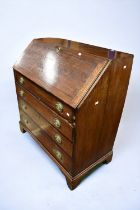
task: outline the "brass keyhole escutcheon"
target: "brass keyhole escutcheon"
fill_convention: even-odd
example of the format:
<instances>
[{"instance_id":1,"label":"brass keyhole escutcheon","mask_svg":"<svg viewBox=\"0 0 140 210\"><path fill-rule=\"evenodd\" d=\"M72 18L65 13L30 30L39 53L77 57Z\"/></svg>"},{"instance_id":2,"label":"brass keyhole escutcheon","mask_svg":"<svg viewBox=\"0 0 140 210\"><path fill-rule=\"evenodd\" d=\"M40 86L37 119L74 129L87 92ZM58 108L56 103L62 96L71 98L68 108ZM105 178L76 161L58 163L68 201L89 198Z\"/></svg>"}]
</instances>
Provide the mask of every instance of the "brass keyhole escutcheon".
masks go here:
<instances>
[{"instance_id":1,"label":"brass keyhole escutcheon","mask_svg":"<svg viewBox=\"0 0 140 210\"><path fill-rule=\"evenodd\" d=\"M56 46L56 52L58 53L61 49L62 48L58 46L57 48Z\"/></svg>"}]
</instances>

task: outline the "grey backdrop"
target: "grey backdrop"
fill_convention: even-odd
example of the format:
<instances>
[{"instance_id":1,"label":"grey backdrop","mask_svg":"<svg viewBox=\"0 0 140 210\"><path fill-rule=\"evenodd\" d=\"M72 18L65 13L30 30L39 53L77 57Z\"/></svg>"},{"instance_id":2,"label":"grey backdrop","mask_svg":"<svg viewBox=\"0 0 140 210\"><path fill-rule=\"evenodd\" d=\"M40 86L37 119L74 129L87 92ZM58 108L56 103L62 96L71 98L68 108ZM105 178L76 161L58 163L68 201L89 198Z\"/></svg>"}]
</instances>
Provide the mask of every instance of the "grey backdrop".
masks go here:
<instances>
[{"instance_id":1,"label":"grey backdrop","mask_svg":"<svg viewBox=\"0 0 140 210\"><path fill-rule=\"evenodd\" d=\"M0 0L0 101L0 210L63 210L61 209L72 210L85 209L92 210L97 209L102 210L106 209L117 210L140 210L140 110L140 57L140 0L77 0L25 0L21 1L15 0ZM122 119L119 128L114 147L114 154L113 161L108 165L104 165L99 168L86 179L81 184L76 190L71 192L68 188L63 176L55 165L32 139L29 135L20 133L18 124L19 118L12 67L12 66L22 51L31 40L40 37L57 37L66 38L118 50L133 53L135 56L132 74Z\"/></svg>"}]
</instances>

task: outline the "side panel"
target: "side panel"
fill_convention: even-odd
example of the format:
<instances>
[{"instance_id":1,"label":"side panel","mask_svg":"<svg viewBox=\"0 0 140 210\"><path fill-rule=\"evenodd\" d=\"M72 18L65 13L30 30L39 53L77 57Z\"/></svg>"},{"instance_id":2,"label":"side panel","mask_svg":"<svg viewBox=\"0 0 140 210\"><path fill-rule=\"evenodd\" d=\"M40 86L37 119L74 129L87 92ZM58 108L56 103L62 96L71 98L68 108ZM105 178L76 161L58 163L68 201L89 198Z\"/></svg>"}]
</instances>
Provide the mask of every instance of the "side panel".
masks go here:
<instances>
[{"instance_id":1,"label":"side panel","mask_svg":"<svg viewBox=\"0 0 140 210\"><path fill-rule=\"evenodd\" d=\"M104 123L101 134L100 140L100 144L104 144L104 147L100 147L100 152L98 149L97 152L97 156L99 159L100 155L100 154L104 154L111 150L114 143L118 128L122 113L128 87L129 81L132 65L133 60L133 56L123 53L117 53L116 59L113 62L113 63L110 76L110 80L109 85L107 102L105 110Z\"/></svg>"},{"instance_id":2,"label":"side panel","mask_svg":"<svg viewBox=\"0 0 140 210\"><path fill-rule=\"evenodd\" d=\"M76 134L76 141L74 151L74 176L80 172L89 166L110 151L111 151L114 143L119 124L124 104L126 95L132 66L133 56L128 54L118 52L115 59L114 59L109 67L81 106L77 111L76 120L77 133ZM100 102L97 104L95 106L95 102Z\"/></svg>"},{"instance_id":3,"label":"side panel","mask_svg":"<svg viewBox=\"0 0 140 210\"><path fill-rule=\"evenodd\" d=\"M74 151L74 175L81 171L97 160L97 158L96 154L97 150L100 150L99 146L100 136L104 118L104 115L107 97L108 87L109 81L110 69L108 68L89 95L79 109L77 110L76 115L76 139ZM100 145L101 148L105 145Z\"/></svg>"}]
</instances>

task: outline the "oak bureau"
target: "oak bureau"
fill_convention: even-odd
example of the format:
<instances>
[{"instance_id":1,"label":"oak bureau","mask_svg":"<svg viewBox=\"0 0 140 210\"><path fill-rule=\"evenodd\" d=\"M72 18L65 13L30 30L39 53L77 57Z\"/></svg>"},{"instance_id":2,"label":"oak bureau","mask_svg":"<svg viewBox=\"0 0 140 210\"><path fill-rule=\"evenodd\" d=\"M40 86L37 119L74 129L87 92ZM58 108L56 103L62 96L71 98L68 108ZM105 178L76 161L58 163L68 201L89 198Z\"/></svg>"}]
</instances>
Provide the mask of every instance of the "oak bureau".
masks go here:
<instances>
[{"instance_id":1,"label":"oak bureau","mask_svg":"<svg viewBox=\"0 0 140 210\"><path fill-rule=\"evenodd\" d=\"M112 149L120 120L126 96L133 59L133 55L99 47L77 42L64 39L50 38L40 38L32 41L24 51L13 67L14 71L15 80L18 103L20 115L20 128L23 133L26 131L30 133L33 138L42 146L50 157L58 166L65 176L70 189L74 189L86 174L97 165L101 163L107 163L111 161L113 153Z\"/></svg>"}]
</instances>

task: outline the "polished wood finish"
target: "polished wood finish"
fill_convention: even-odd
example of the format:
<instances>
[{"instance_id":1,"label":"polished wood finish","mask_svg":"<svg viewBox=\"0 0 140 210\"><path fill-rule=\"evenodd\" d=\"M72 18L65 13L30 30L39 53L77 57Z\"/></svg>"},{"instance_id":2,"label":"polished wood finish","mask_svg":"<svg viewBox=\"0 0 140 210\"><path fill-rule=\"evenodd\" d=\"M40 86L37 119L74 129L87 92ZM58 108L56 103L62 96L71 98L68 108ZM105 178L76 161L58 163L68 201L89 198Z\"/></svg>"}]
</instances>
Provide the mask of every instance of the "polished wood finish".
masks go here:
<instances>
[{"instance_id":1,"label":"polished wood finish","mask_svg":"<svg viewBox=\"0 0 140 210\"><path fill-rule=\"evenodd\" d=\"M22 90L22 94L23 92L22 98L27 102L38 112L53 126L55 127L55 120L57 119L59 120L61 125L57 128L60 132L64 133L67 138L72 141L73 126L68 122L60 116L57 114L47 106L43 103L42 103L38 100L35 97L22 87L21 88L18 84L16 87L17 91L17 94L20 98L21 96L20 94Z\"/></svg>"},{"instance_id":2,"label":"polished wood finish","mask_svg":"<svg viewBox=\"0 0 140 210\"><path fill-rule=\"evenodd\" d=\"M46 132L46 135L49 135L54 142L59 146L70 156L72 156L73 145L71 141L69 140L61 133L55 128L44 118L37 112L26 102L20 98L19 99L19 106L20 112L25 112L42 130ZM59 136L60 140L58 142L56 136Z\"/></svg>"},{"instance_id":3,"label":"polished wood finish","mask_svg":"<svg viewBox=\"0 0 140 210\"><path fill-rule=\"evenodd\" d=\"M68 186L73 191L81 181L93 168L102 163L109 163L112 159L113 151L113 147L123 108L127 91L133 60L133 55L73 41L62 39L52 38L34 39L25 50L14 66L14 71L17 95L20 114L20 126L21 132L28 131L47 153L50 157L58 166L66 178Z\"/></svg>"},{"instance_id":4,"label":"polished wood finish","mask_svg":"<svg viewBox=\"0 0 140 210\"><path fill-rule=\"evenodd\" d=\"M71 170L71 158L57 145L50 139L48 135L46 135L44 131L34 122L33 121L29 116L24 113L25 112L20 111L21 124L25 129L26 130L30 131L34 137L35 138L37 138L40 143L54 156L57 160L58 161L63 165L66 170L70 172ZM60 152L62 156L60 159L58 158L57 157L54 151L56 151L55 150Z\"/></svg>"},{"instance_id":5,"label":"polished wood finish","mask_svg":"<svg viewBox=\"0 0 140 210\"><path fill-rule=\"evenodd\" d=\"M104 138L104 142L100 142L100 137L102 129L103 123L106 123L103 118L104 116L106 100L107 100L108 83L109 77L108 78L109 70L110 69L108 69L98 83L93 90L89 95L87 99L76 112L76 131L77 129L76 135L75 154L74 175L90 165L101 157L102 157L103 153L100 153L100 151L104 146L106 138L105 140ZM107 152L111 151L110 149L109 151L105 151ZM99 157L97 154L99 152Z\"/></svg>"},{"instance_id":6,"label":"polished wood finish","mask_svg":"<svg viewBox=\"0 0 140 210\"><path fill-rule=\"evenodd\" d=\"M29 90L30 93L35 96L44 103L51 108L60 115L64 118L65 118L69 121L73 121L74 114L72 108L63 102L59 99L55 97L51 94L48 93L50 92L46 92L43 88L39 87L39 86L28 79L24 76L20 74L21 73L15 71L15 76L17 84L18 84L22 86L26 89ZM58 102L62 103L64 107L62 112L59 112L56 107L57 102ZM20 79L23 78L23 80L22 84L21 84Z\"/></svg>"},{"instance_id":7,"label":"polished wood finish","mask_svg":"<svg viewBox=\"0 0 140 210\"><path fill-rule=\"evenodd\" d=\"M55 44L46 43L39 40L33 40L29 46L26 49L19 60L17 62L14 67L16 69L22 74L24 75L32 81L36 83L43 88L71 106L75 108L79 103L85 94L85 93L92 84L102 69L107 65L109 61L107 58L99 57L84 52L84 54L76 50ZM60 50L58 51L59 46Z\"/></svg>"}]
</instances>

